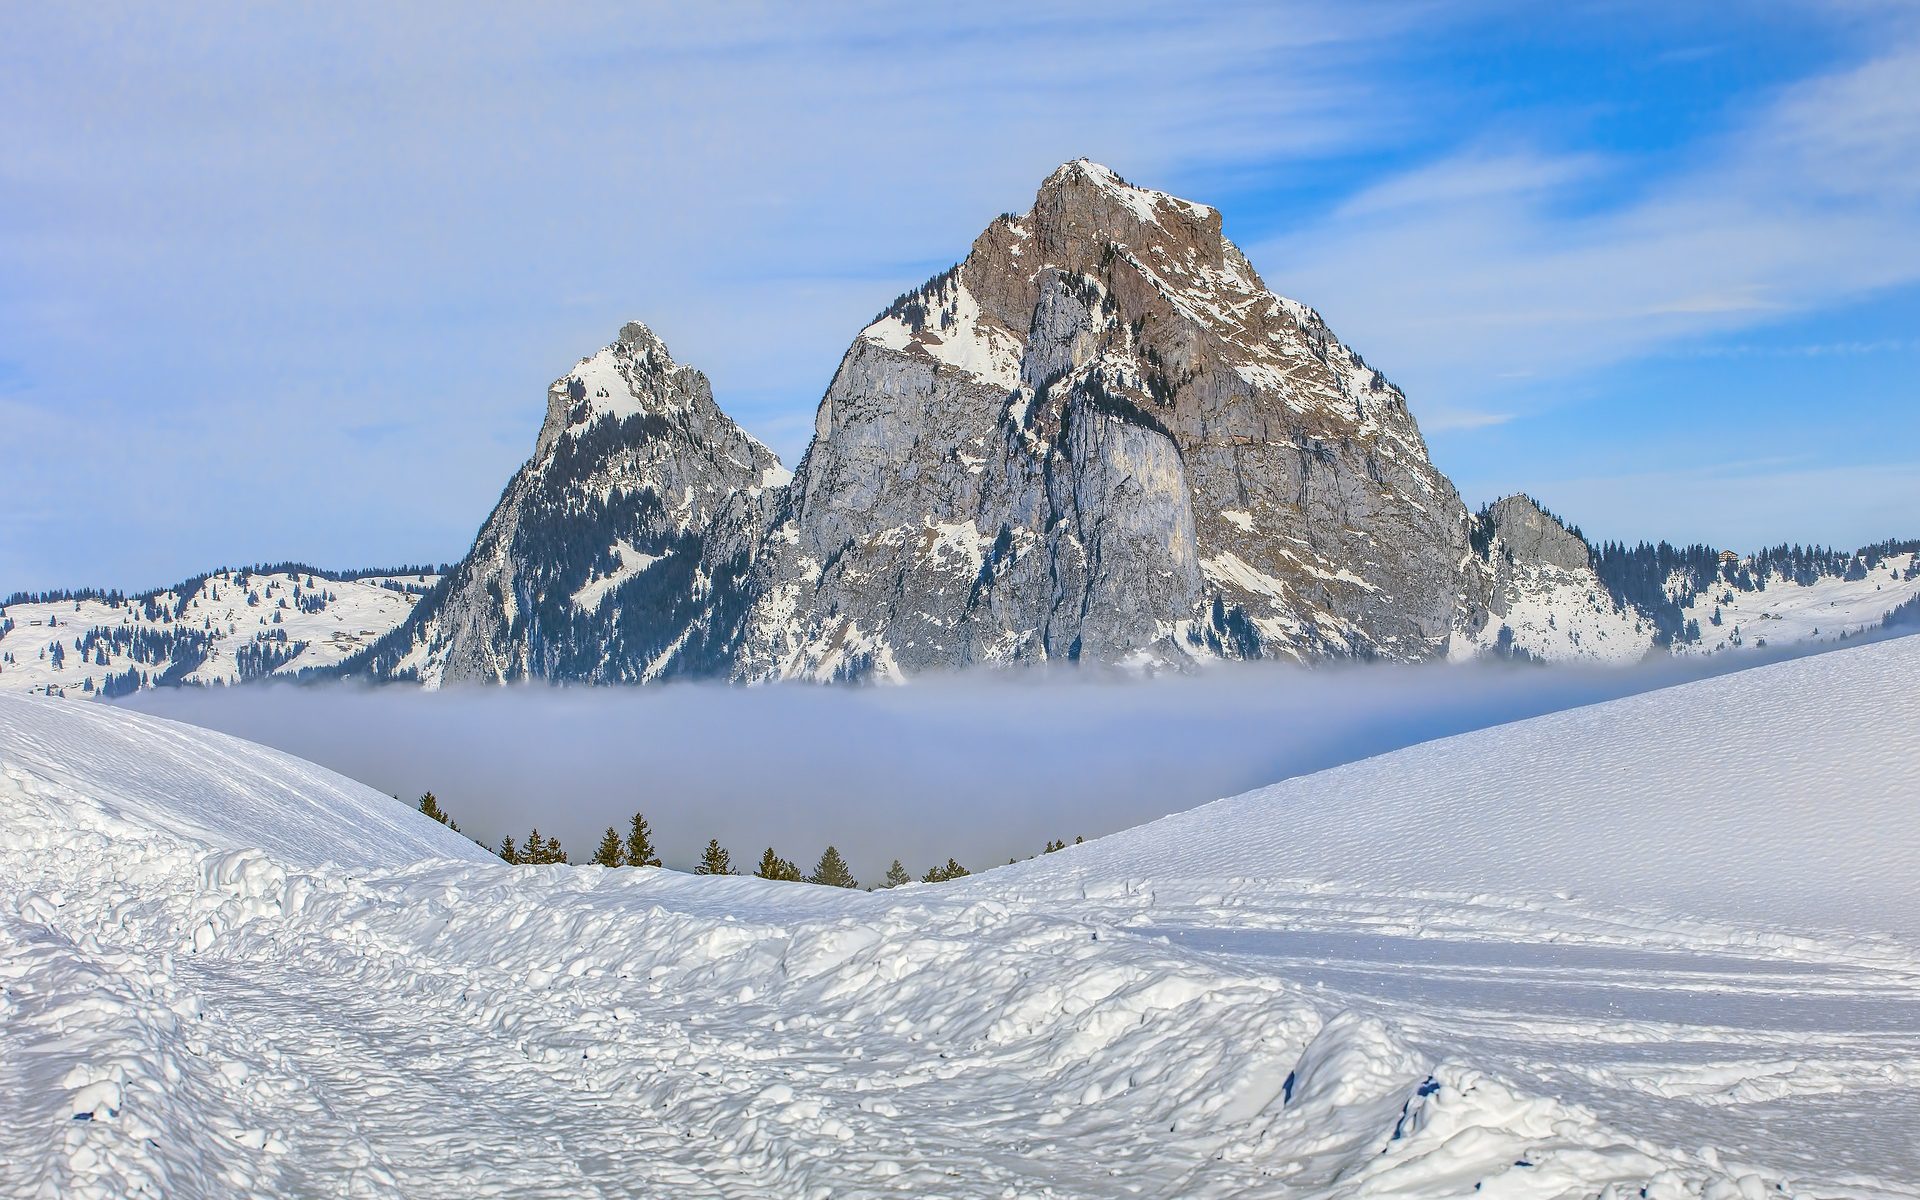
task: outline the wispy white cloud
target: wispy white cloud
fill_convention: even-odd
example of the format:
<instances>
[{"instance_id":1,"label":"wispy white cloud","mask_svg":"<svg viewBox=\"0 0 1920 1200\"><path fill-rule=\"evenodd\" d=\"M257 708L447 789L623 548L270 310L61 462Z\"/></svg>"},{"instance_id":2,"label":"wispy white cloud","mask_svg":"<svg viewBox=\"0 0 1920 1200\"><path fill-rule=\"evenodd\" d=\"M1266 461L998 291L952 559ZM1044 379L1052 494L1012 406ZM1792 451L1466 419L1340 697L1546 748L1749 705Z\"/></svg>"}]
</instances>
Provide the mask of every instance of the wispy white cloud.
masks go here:
<instances>
[{"instance_id":1,"label":"wispy white cloud","mask_svg":"<svg viewBox=\"0 0 1920 1200\"><path fill-rule=\"evenodd\" d=\"M1673 352L1682 357L1717 358L1787 357L1814 358L1913 353L1920 350L1920 338L1884 338L1875 340L1823 342L1750 342L1730 344L1683 347Z\"/></svg>"},{"instance_id":2,"label":"wispy white cloud","mask_svg":"<svg viewBox=\"0 0 1920 1200\"><path fill-rule=\"evenodd\" d=\"M1494 148L1483 141L1361 190L1326 219L1252 247L1253 256L1276 286L1312 298L1337 329L1410 390L1419 405L1474 407L1499 394L1504 407L1547 394L1543 387L1515 388L1507 380L1550 381L1705 335L1751 328L1920 280L1920 88L1920 41L1906 25L1891 25L1876 57L1778 92L1723 135L1694 149L1687 167L1625 187L1617 164L1588 154L1555 152L1522 142ZM1623 199L1597 209L1583 202L1599 183L1615 184Z\"/></svg>"},{"instance_id":3,"label":"wispy white cloud","mask_svg":"<svg viewBox=\"0 0 1920 1200\"><path fill-rule=\"evenodd\" d=\"M1505 424L1514 419L1514 413L1451 408L1439 406L1427 410L1421 420L1422 427L1428 432L1462 431L1489 428Z\"/></svg>"},{"instance_id":4,"label":"wispy white cloud","mask_svg":"<svg viewBox=\"0 0 1920 1200\"><path fill-rule=\"evenodd\" d=\"M546 381L641 316L789 455L799 448L774 399L809 413L853 332L891 297L959 256L994 212L1025 207L1037 182L1061 160L1085 153L1156 180L1187 167L1340 152L1404 121L1412 104L1365 66L1430 13L1418 3L1372 5L1362 14L1330 0L1222 4L1184 12L1139 0L1088 7L1040 3L919 8L861 2L794 11L756 4L483 6L342 4L294 9L219 5L110 11L31 7L9 13L0 70L0 354L26 358L32 402L58 408L68 426L116 430L90 446L91 504L155 528L121 546L50 547L69 575L98 576L102 563L164 552L177 571L246 554L334 559L457 553L537 428ZM350 434L405 408L425 433L367 445ZM409 494L412 522L396 523L390 481L434 478ZM20 485L61 486L58 461L28 461ZM132 574L167 573L144 559ZM290 473L326 482L290 487Z\"/></svg>"}]
</instances>

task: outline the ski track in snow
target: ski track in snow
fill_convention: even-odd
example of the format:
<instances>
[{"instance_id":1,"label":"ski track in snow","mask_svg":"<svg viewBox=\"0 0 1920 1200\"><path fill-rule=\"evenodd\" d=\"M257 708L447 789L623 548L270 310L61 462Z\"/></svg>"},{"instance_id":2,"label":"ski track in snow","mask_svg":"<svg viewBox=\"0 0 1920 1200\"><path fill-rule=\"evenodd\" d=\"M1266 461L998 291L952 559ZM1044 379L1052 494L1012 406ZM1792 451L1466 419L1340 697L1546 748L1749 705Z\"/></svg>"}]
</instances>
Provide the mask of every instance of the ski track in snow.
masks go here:
<instances>
[{"instance_id":1,"label":"ski track in snow","mask_svg":"<svg viewBox=\"0 0 1920 1200\"><path fill-rule=\"evenodd\" d=\"M113 708L0 695L0 1183L9 1197L718 1196L1639 1197L1920 1196L1920 944L1908 913L1881 918L1860 896L1912 895L1917 819L1908 794L1880 787L1890 756L1912 776L1920 637L1772 666L1446 740L1283 784L955 884L870 894L649 870L510 867L386 797L275 751ZM1854 872L1825 877L1824 903L1781 906L1796 885L1762 871L1781 834L1719 849L1720 907L1695 905L1700 840L1667 847L1661 822L1646 822L1638 847L1589 840L1589 855L1640 855L1615 888L1548 889L1621 791L1656 809L1662 788L1707 816L1789 824L1815 804L1835 819L1799 825L1807 865L1869 851L1879 893ZM1653 764L1618 772L1491 773L1565 733L1572 720L1598 763L1638 750ZM1769 765L1784 791L1705 787L1727 768L1717 751ZM1484 878L1488 832L1517 821L1533 848ZM1343 825L1313 801L1361 805ZM1429 849L1417 887L1401 875Z\"/></svg>"}]
</instances>

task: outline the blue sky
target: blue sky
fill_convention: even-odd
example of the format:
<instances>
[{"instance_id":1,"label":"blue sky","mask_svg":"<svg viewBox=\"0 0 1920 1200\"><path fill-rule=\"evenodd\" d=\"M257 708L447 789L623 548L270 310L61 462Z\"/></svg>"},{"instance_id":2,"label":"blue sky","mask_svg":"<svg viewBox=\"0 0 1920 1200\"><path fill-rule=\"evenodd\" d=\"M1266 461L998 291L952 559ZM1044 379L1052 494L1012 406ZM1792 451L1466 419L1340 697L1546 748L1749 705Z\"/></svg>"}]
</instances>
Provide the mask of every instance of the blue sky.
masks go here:
<instances>
[{"instance_id":1,"label":"blue sky","mask_svg":"<svg viewBox=\"0 0 1920 1200\"><path fill-rule=\"evenodd\" d=\"M1308 303L1407 392L1434 454L1472 504L1524 488L1597 537L1700 539L1722 546L1920 536L1920 88L1920 19L1899 3L1224 3L1195 16L1148 4L1006 6L834 5L796 29L783 6L310 7L10 8L0 62L0 587L153 586L220 563L297 558L335 566L457 557L532 442L548 382L637 316L712 377L722 406L792 462L846 342L891 297L955 260L994 213L1022 210L1053 165L1086 154L1141 182L1216 205L1271 287Z\"/></svg>"}]
</instances>

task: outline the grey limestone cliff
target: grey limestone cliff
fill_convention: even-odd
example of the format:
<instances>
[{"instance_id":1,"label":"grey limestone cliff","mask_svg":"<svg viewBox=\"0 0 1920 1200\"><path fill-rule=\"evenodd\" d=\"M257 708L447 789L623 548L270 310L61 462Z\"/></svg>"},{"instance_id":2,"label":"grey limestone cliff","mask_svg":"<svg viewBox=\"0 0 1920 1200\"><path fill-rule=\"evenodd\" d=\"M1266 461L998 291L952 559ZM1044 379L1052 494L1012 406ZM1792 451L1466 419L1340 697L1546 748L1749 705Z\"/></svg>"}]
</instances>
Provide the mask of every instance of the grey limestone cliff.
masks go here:
<instances>
[{"instance_id":1,"label":"grey limestone cliff","mask_svg":"<svg viewBox=\"0 0 1920 1200\"><path fill-rule=\"evenodd\" d=\"M1429 657L1444 648L1454 622L1468 513L1431 461L1402 394L1333 336L1312 309L1272 294L1222 230L1216 210L1127 184L1101 165L1076 160L1047 178L1028 213L993 221L961 264L895 303L855 339L819 407L813 443L783 498L755 574L756 599L742 637L736 673L745 678L895 674L984 662L1055 659L1174 663L1190 657Z\"/></svg>"},{"instance_id":2,"label":"grey limestone cliff","mask_svg":"<svg viewBox=\"0 0 1920 1200\"><path fill-rule=\"evenodd\" d=\"M1131 184L1083 159L1053 172L1026 213L993 220L960 263L889 306L852 341L818 408L812 444L792 476L716 407L707 382L638 323L554 383L534 454L513 478L468 555L409 621L347 669L432 683L540 678L611 683L710 675L741 680L890 678L965 665L1080 661L1159 667L1223 658L1418 660L1490 646L1509 611L1542 588L1591 588L1584 541L1520 497L1473 518L1430 457L1402 393L1335 337L1312 309L1269 291L1210 208Z\"/></svg>"}]
</instances>

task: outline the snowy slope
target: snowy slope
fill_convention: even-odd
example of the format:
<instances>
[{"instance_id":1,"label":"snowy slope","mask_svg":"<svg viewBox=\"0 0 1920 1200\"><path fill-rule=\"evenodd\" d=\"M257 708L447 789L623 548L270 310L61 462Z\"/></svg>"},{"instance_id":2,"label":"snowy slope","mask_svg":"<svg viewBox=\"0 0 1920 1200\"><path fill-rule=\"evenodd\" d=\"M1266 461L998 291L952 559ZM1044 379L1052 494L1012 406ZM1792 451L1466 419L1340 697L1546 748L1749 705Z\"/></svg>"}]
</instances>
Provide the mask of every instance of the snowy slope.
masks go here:
<instances>
[{"instance_id":1,"label":"snowy slope","mask_svg":"<svg viewBox=\"0 0 1920 1200\"><path fill-rule=\"evenodd\" d=\"M1920 638L1912 637L1801 658L1426 743L1229 798L1042 860L994 873L998 887L1030 875L1053 887L1074 880L1134 880L1161 887L1177 881L1284 881L1552 900L1558 897L1799 931L1891 934L1920 940L1920 650Z\"/></svg>"},{"instance_id":2,"label":"snowy slope","mask_svg":"<svg viewBox=\"0 0 1920 1200\"><path fill-rule=\"evenodd\" d=\"M117 600L98 598L10 604L0 614L11 626L0 625L0 692L31 692L86 696L98 694L130 671L142 677L138 687L164 679L169 683L234 684L249 675L288 674L332 665L366 647L401 623L438 579L435 574L373 575L336 579L306 571L223 570L170 589ZM59 641L63 660L56 663L50 648Z\"/></svg>"},{"instance_id":3,"label":"snowy slope","mask_svg":"<svg viewBox=\"0 0 1920 1200\"><path fill-rule=\"evenodd\" d=\"M1548 565L1529 564L1513 568L1504 612L1477 631L1459 630L1449 648L1449 659L1456 662L1501 652L1503 636L1513 651L1523 652L1546 663L1601 663L1627 666L1640 661L1655 649L1653 626L1639 612L1616 603L1590 568L1568 571Z\"/></svg>"},{"instance_id":4,"label":"snowy slope","mask_svg":"<svg viewBox=\"0 0 1920 1200\"><path fill-rule=\"evenodd\" d=\"M1806 584L1778 576L1768 577L1750 592L1724 586L1711 587L1693 596L1684 611L1699 627L1701 640L1677 647L1683 653L1712 653L1743 646L1783 646L1817 642L1835 642L1878 626L1892 609L1920 594L1920 573L1913 570L1916 554L1889 555L1880 566L1856 580L1825 574Z\"/></svg>"},{"instance_id":5,"label":"snowy slope","mask_svg":"<svg viewBox=\"0 0 1920 1200\"><path fill-rule=\"evenodd\" d=\"M1920 911L1920 811L1913 782L1920 757L1920 638L1908 637L1833 652L1450 738L1299 778L993 872L952 888L1020 908L1058 904L1208 956L1216 967L1309 988L1319 1002L1387 1022L1415 1051L1472 1064L1526 1094L1552 1096L1655 1144L1709 1146L1718 1162L1766 1163L1807 1195L1920 1194Z\"/></svg>"},{"instance_id":6,"label":"snowy slope","mask_svg":"<svg viewBox=\"0 0 1920 1200\"><path fill-rule=\"evenodd\" d=\"M1913 760L1914 704L1900 688L1920 665L1920 639L1836 654L1498 729L1329 772L954 885L865 893L662 872L445 861L473 851L448 831L283 755L106 707L26 697L0 701L0 1153L11 1193L29 1196L1292 1196L1690 1197L1919 1196L1920 944L1871 908L1883 885L1912 887L1912 820L1870 776ZM1711 830L1737 810L1798 829L1796 856L1822 885L1821 936L1770 932L1787 892L1754 870L1786 834L1759 829L1760 849L1673 837L1670 810L1700 811ZM1706 781L1733 754L1761 754L1798 792L1737 796ZM1614 834L1577 810L1631 790L1639 837ZM1323 834L1304 816L1328 787L1371 814ZM1712 861L1728 915L1653 912L1713 898L1680 875ZM1734 701L1755 715L1716 740L1686 725ZM1595 761L1560 776L1526 768L1545 745ZM1631 757L1649 743L1692 764L1656 771ZM1848 852L1899 875L1891 882L1836 868ZM1537 899L1572 870L1581 899ZM1490 846L1516 848L1485 894ZM1833 706L1846 720L1808 726L1808 711ZM1846 819L1809 818L1813 804L1846 807ZM1622 769L1602 788L1601 749Z\"/></svg>"},{"instance_id":7,"label":"snowy slope","mask_svg":"<svg viewBox=\"0 0 1920 1200\"><path fill-rule=\"evenodd\" d=\"M396 865L437 858L489 862L494 856L465 838L419 816L393 798L303 760L240 739L112 707L0 694L0 772L9 832L51 827L84 827L109 840L162 831L213 851L263 850L282 863L304 865L332 862L350 866Z\"/></svg>"}]
</instances>

